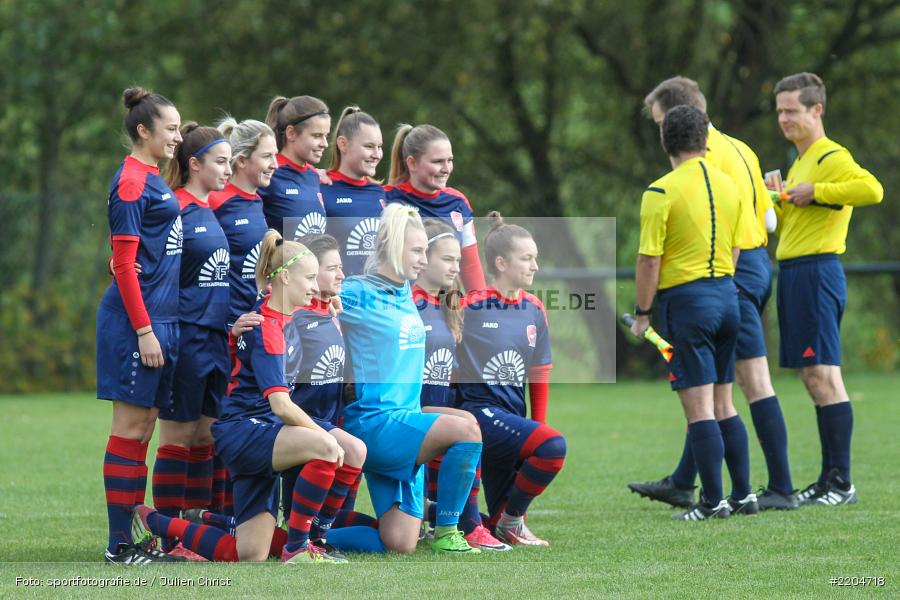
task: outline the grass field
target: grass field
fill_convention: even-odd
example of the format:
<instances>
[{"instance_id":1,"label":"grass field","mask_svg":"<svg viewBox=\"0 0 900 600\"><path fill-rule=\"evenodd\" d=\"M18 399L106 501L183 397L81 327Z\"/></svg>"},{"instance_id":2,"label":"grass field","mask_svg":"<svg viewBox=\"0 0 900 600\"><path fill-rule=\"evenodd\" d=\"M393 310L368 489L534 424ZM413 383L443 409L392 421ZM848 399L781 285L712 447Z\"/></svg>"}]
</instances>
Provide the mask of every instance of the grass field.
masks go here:
<instances>
[{"instance_id":1,"label":"grass field","mask_svg":"<svg viewBox=\"0 0 900 600\"><path fill-rule=\"evenodd\" d=\"M666 506L631 495L624 486L630 480L656 478L666 474L679 456L684 430L677 401L664 382L553 387L549 422L568 436L569 450L566 467L545 495L534 502L528 525L553 544L550 549L517 549L513 552L452 560L435 558L424 545L412 556L353 556L351 565L287 568L275 562L259 565L195 564L124 569L101 564L106 535L106 515L102 488L101 461L109 425L110 406L87 395L49 395L0 398L5 417L0 421L0 597L156 597L174 594L193 597L409 598L430 595L443 598L520 598L691 597L714 598L899 596L898 548L900 537L900 481L897 464L900 451L899 375L858 375L848 377L855 412L853 479L860 495L857 506L819 508L701 523L674 523ZM807 485L818 473L818 441L812 407L797 379L783 378L775 382L788 423L794 482L798 487ZM143 576L154 585L140 588L49 588L51 578L120 576L134 581ZM832 587L830 577L884 577L884 587ZM751 433L751 464L754 485L765 484L765 465ZM162 577L184 577L194 582L191 588L163 586ZM232 578L229 587L205 587L203 577ZM39 587L17 587L15 577L32 577L44 584ZM752 432L748 409L741 399L738 409ZM369 502L361 491L358 509L369 511Z\"/></svg>"}]
</instances>

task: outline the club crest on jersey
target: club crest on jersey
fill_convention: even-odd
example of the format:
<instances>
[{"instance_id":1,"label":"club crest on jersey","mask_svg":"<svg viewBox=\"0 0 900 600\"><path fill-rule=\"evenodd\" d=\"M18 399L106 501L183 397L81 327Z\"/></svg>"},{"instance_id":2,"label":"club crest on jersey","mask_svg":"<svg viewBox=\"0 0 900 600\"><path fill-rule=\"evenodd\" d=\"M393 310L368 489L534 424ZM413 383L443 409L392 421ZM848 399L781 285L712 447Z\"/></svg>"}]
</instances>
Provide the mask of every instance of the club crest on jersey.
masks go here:
<instances>
[{"instance_id":1,"label":"club crest on jersey","mask_svg":"<svg viewBox=\"0 0 900 600\"><path fill-rule=\"evenodd\" d=\"M425 344L425 333L424 326L421 319L418 314L408 314L402 320L400 325L399 342L399 350L405 350L415 348L424 348Z\"/></svg>"},{"instance_id":2,"label":"club crest on jersey","mask_svg":"<svg viewBox=\"0 0 900 600\"><path fill-rule=\"evenodd\" d=\"M166 255L170 256L182 253L183 239L183 231L181 217L177 216L167 237L166 248Z\"/></svg>"},{"instance_id":3,"label":"club crest on jersey","mask_svg":"<svg viewBox=\"0 0 900 600\"><path fill-rule=\"evenodd\" d=\"M507 385L520 386L524 385L525 369L524 361L517 351L511 350L507 350L495 355L489 360L484 368L482 375L484 382L489 385Z\"/></svg>"},{"instance_id":4,"label":"club crest on jersey","mask_svg":"<svg viewBox=\"0 0 900 600\"><path fill-rule=\"evenodd\" d=\"M453 361L453 353L447 348L439 348L432 353L426 362L423 373L423 383L430 385L438 385L448 387L450 383Z\"/></svg>"},{"instance_id":5,"label":"club crest on jersey","mask_svg":"<svg viewBox=\"0 0 900 600\"><path fill-rule=\"evenodd\" d=\"M201 269L199 277L198 286L202 288L207 287L228 287L229 284L226 279L228 273L230 257L227 249L219 248L210 256Z\"/></svg>"},{"instance_id":6,"label":"club crest on jersey","mask_svg":"<svg viewBox=\"0 0 900 600\"><path fill-rule=\"evenodd\" d=\"M246 279L255 280L255 273L261 245L261 240L253 248L250 253L248 253L243 262L241 275L242 279Z\"/></svg>"},{"instance_id":7,"label":"club crest on jersey","mask_svg":"<svg viewBox=\"0 0 900 600\"><path fill-rule=\"evenodd\" d=\"M457 231L463 231L464 222L463 215L457 211L453 211L450 213L450 217L453 224Z\"/></svg>"},{"instance_id":8,"label":"club crest on jersey","mask_svg":"<svg viewBox=\"0 0 900 600\"><path fill-rule=\"evenodd\" d=\"M310 380L310 385L323 385L331 383L338 383L342 381L345 356L345 351L342 346L335 344L328 347L318 360L311 373Z\"/></svg>"},{"instance_id":9,"label":"club crest on jersey","mask_svg":"<svg viewBox=\"0 0 900 600\"><path fill-rule=\"evenodd\" d=\"M381 219L372 217L361 220L353 229L348 237L346 247L346 256L369 256L374 252L376 235Z\"/></svg>"},{"instance_id":10,"label":"club crest on jersey","mask_svg":"<svg viewBox=\"0 0 900 600\"><path fill-rule=\"evenodd\" d=\"M320 204L324 209L324 201L323 196L321 192L317 192L317 197Z\"/></svg>"},{"instance_id":11,"label":"club crest on jersey","mask_svg":"<svg viewBox=\"0 0 900 600\"><path fill-rule=\"evenodd\" d=\"M297 226L294 235L294 240L298 240L306 235L313 234L321 234L325 233L326 225L326 218L323 214L316 212L311 212L306 215Z\"/></svg>"},{"instance_id":12,"label":"club crest on jersey","mask_svg":"<svg viewBox=\"0 0 900 600\"><path fill-rule=\"evenodd\" d=\"M382 209L386 208L386 202L384 198L380 198L379 200L380 206L381 204Z\"/></svg>"},{"instance_id":13,"label":"club crest on jersey","mask_svg":"<svg viewBox=\"0 0 900 600\"><path fill-rule=\"evenodd\" d=\"M526 326L526 331L529 347L536 347L537 332L537 328L534 324Z\"/></svg>"}]
</instances>

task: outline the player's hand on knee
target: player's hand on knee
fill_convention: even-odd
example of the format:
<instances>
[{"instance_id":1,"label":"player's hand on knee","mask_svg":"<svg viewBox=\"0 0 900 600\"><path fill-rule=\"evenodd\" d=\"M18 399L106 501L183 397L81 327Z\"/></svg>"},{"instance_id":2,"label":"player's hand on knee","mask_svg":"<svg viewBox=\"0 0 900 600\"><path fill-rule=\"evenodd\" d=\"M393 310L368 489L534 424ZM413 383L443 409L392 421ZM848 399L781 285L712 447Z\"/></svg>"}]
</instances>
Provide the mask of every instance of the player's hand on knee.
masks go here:
<instances>
[{"instance_id":1,"label":"player's hand on knee","mask_svg":"<svg viewBox=\"0 0 900 600\"><path fill-rule=\"evenodd\" d=\"M236 339L253 329L253 328L262 324L264 318L259 314L254 312L242 314L235 322L231 330L232 336Z\"/></svg>"},{"instance_id":2,"label":"player's hand on knee","mask_svg":"<svg viewBox=\"0 0 900 600\"><path fill-rule=\"evenodd\" d=\"M149 332L138 336L138 343L142 364L149 368L158 368L164 366L164 359L160 344L156 337L154 331Z\"/></svg>"},{"instance_id":3,"label":"player's hand on knee","mask_svg":"<svg viewBox=\"0 0 900 600\"><path fill-rule=\"evenodd\" d=\"M338 444L337 451L337 460L336 460L338 468L342 467L344 463L345 452L343 448Z\"/></svg>"}]
</instances>

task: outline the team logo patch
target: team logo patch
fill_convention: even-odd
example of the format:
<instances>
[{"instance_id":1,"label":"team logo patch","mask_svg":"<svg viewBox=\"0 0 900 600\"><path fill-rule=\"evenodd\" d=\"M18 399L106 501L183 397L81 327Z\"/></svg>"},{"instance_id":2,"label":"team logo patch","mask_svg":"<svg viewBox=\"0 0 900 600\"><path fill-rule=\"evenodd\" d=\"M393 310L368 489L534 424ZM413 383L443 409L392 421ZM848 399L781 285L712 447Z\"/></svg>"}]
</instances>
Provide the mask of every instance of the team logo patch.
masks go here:
<instances>
[{"instance_id":1,"label":"team logo patch","mask_svg":"<svg viewBox=\"0 0 900 600\"><path fill-rule=\"evenodd\" d=\"M220 286L225 287L229 285L226 279L228 273L230 257L227 249L219 248L214 252L204 264L200 270L198 286L202 288L207 287L216 287Z\"/></svg>"},{"instance_id":2,"label":"team logo patch","mask_svg":"<svg viewBox=\"0 0 900 600\"><path fill-rule=\"evenodd\" d=\"M326 218L323 214L316 212L311 212L304 217L298 225L294 235L294 239L298 240L306 235L313 234L321 234L325 233L326 225Z\"/></svg>"},{"instance_id":3,"label":"team logo patch","mask_svg":"<svg viewBox=\"0 0 900 600\"><path fill-rule=\"evenodd\" d=\"M246 257L244 258L241 275L242 279L255 279L255 273L261 245L261 240L254 247Z\"/></svg>"},{"instance_id":4,"label":"team logo patch","mask_svg":"<svg viewBox=\"0 0 900 600\"><path fill-rule=\"evenodd\" d=\"M166 248L166 255L174 255L182 253L183 239L183 231L181 217L177 216L167 237Z\"/></svg>"},{"instance_id":5,"label":"team logo patch","mask_svg":"<svg viewBox=\"0 0 900 600\"><path fill-rule=\"evenodd\" d=\"M380 198L379 200L380 206L381 204L382 209L386 208L386 202L384 198Z\"/></svg>"},{"instance_id":6,"label":"team logo patch","mask_svg":"<svg viewBox=\"0 0 900 600\"><path fill-rule=\"evenodd\" d=\"M525 365L523 360L519 353L514 350L508 350L497 354L490 359L483 370L482 377L485 383L489 385L511 385L520 387L524 385L525 371Z\"/></svg>"},{"instance_id":7,"label":"team logo patch","mask_svg":"<svg viewBox=\"0 0 900 600\"><path fill-rule=\"evenodd\" d=\"M457 211L453 211L450 213L450 217L453 224L457 231L463 231L464 222L463 215Z\"/></svg>"},{"instance_id":8,"label":"team logo patch","mask_svg":"<svg viewBox=\"0 0 900 600\"><path fill-rule=\"evenodd\" d=\"M311 373L310 382L311 385L323 385L331 383L338 383L342 381L343 370L345 357L345 349L341 346L336 344L328 347L318 360Z\"/></svg>"},{"instance_id":9,"label":"team logo patch","mask_svg":"<svg viewBox=\"0 0 900 600\"><path fill-rule=\"evenodd\" d=\"M240 351L246 350L247 345L245 340L244 339L242 335L241 337L239 337L237 342L237 346Z\"/></svg>"},{"instance_id":10,"label":"team logo patch","mask_svg":"<svg viewBox=\"0 0 900 600\"><path fill-rule=\"evenodd\" d=\"M526 326L526 331L529 347L536 347L537 332L537 328L534 324Z\"/></svg>"},{"instance_id":11,"label":"team logo patch","mask_svg":"<svg viewBox=\"0 0 900 600\"><path fill-rule=\"evenodd\" d=\"M346 247L346 256L370 256L375 250L375 240L380 222L380 218L367 218L360 221L353 229L348 237Z\"/></svg>"},{"instance_id":12,"label":"team logo patch","mask_svg":"<svg viewBox=\"0 0 900 600\"><path fill-rule=\"evenodd\" d=\"M432 385L449 386L450 382L453 363L453 353L447 348L439 348L432 353L426 362L423 373L423 384Z\"/></svg>"},{"instance_id":13,"label":"team logo patch","mask_svg":"<svg viewBox=\"0 0 900 600\"><path fill-rule=\"evenodd\" d=\"M320 204L324 209L324 201L323 196L321 192L317 192L317 197Z\"/></svg>"},{"instance_id":14,"label":"team logo patch","mask_svg":"<svg viewBox=\"0 0 900 600\"><path fill-rule=\"evenodd\" d=\"M402 320L400 325L399 342L399 346L400 350L405 350L413 348L424 348L425 344L425 333L424 326L420 317L418 314L408 314Z\"/></svg>"}]
</instances>

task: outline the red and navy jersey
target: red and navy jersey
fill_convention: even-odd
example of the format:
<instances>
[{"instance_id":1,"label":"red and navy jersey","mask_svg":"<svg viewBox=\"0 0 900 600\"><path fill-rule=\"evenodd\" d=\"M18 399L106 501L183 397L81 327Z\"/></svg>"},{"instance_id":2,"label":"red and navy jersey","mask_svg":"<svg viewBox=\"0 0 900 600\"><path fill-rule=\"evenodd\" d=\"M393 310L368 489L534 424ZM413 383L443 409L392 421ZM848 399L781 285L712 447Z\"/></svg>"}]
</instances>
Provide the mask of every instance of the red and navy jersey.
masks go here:
<instances>
[{"instance_id":1,"label":"red and navy jersey","mask_svg":"<svg viewBox=\"0 0 900 600\"><path fill-rule=\"evenodd\" d=\"M386 198L387 203L399 202L407 204L416 208L423 219L431 217L441 219L453 227L462 248L466 248L477 244L474 222L474 213L468 200L460 191L450 187L428 194L413 187L411 182L407 181L394 186L385 186Z\"/></svg>"},{"instance_id":2,"label":"red and navy jersey","mask_svg":"<svg viewBox=\"0 0 900 600\"><path fill-rule=\"evenodd\" d=\"M331 314L328 303L315 298L310 306L299 308L293 313L291 327L296 330L296 336L301 342L301 352L293 353L292 360L299 362L299 366L289 364L289 371L298 373L291 397L294 402L312 418L329 422L336 425L343 411L343 380L345 353L343 337L336 317Z\"/></svg>"},{"instance_id":3,"label":"red and navy jersey","mask_svg":"<svg viewBox=\"0 0 900 600\"><path fill-rule=\"evenodd\" d=\"M111 239L140 241L136 260L141 266L139 277L141 293L147 312L153 322L177 322L179 299L179 272L182 250L182 226L178 200L160 175L158 167L144 164L132 156L127 156L113 178L108 199L108 216ZM117 283L114 278L101 300L101 306L127 315Z\"/></svg>"},{"instance_id":4,"label":"red and navy jersey","mask_svg":"<svg viewBox=\"0 0 900 600\"><path fill-rule=\"evenodd\" d=\"M289 160L283 154L277 154L278 167L273 175L269 186L258 191L263 200L265 217L269 227L277 230L286 239L297 239L309 234L324 233L326 228L326 215L320 190L319 175L315 168L308 164L301 166Z\"/></svg>"},{"instance_id":5,"label":"red and navy jersey","mask_svg":"<svg viewBox=\"0 0 900 600\"><path fill-rule=\"evenodd\" d=\"M289 327L292 318L268 307L270 295L266 295L254 308L264 319L261 325L242 335L237 342L237 353L234 359L227 396L220 405L219 420L224 421L229 419L268 416L272 414L271 406L267 398L269 394L276 392L291 393L297 373L288 369L288 365L297 365L292 359L293 354L300 351L300 342L295 329Z\"/></svg>"},{"instance_id":6,"label":"red and navy jersey","mask_svg":"<svg viewBox=\"0 0 900 600\"><path fill-rule=\"evenodd\" d=\"M210 194L209 203L227 239L230 256L230 267L228 273L230 292L229 308L227 321L232 323L242 314L250 311L257 301L258 297L255 274L262 239L268 229L264 213L262 199L256 194L248 194L230 182L223 190Z\"/></svg>"},{"instance_id":7,"label":"red and navy jersey","mask_svg":"<svg viewBox=\"0 0 900 600\"><path fill-rule=\"evenodd\" d=\"M179 321L222 331L226 322L230 297L228 274L230 266L229 249L227 238L208 203L198 199L183 187L175 192L180 204L183 233L183 249L180 272Z\"/></svg>"},{"instance_id":8,"label":"red and navy jersey","mask_svg":"<svg viewBox=\"0 0 900 600\"><path fill-rule=\"evenodd\" d=\"M457 403L466 408L497 406L522 417L526 417L525 388L529 368L551 365L550 339L546 311L539 299L523 290L515 300L508 299L491 287L468 294L465 299L463 339L457 351L459 366Z\"/></svg>"},{"instance_id":9,"label":"red and navy jersey","mask_svg":"<svg viewBox=\"0 0 900 600\"><path fill-rule=\"evenodd\" d=\"M347 276L363 274L366 259L375 252L375 240L382 212L386 204L384 187L368 179L357 180L347 177L335 169L327 173L332 181L332 185L322 185L321 189L328 225L328 233L336 238L341 244L343 271Z\"/></svg>"},{"instance_id":10,"label":"red and navy jersey","mask_svg":"<svg viewBox=\"0 0 900 600\"><path fill-rule=\"evenodd\" d=\"M456 341L446 322L441 303L446 300L431 295L416 284L413 288L413 298L423 322L426 334L425 355L421 401L421 406L452 406L456 391L451 388L451 381L456 362Z\"/></svg>"}]
</instances>

